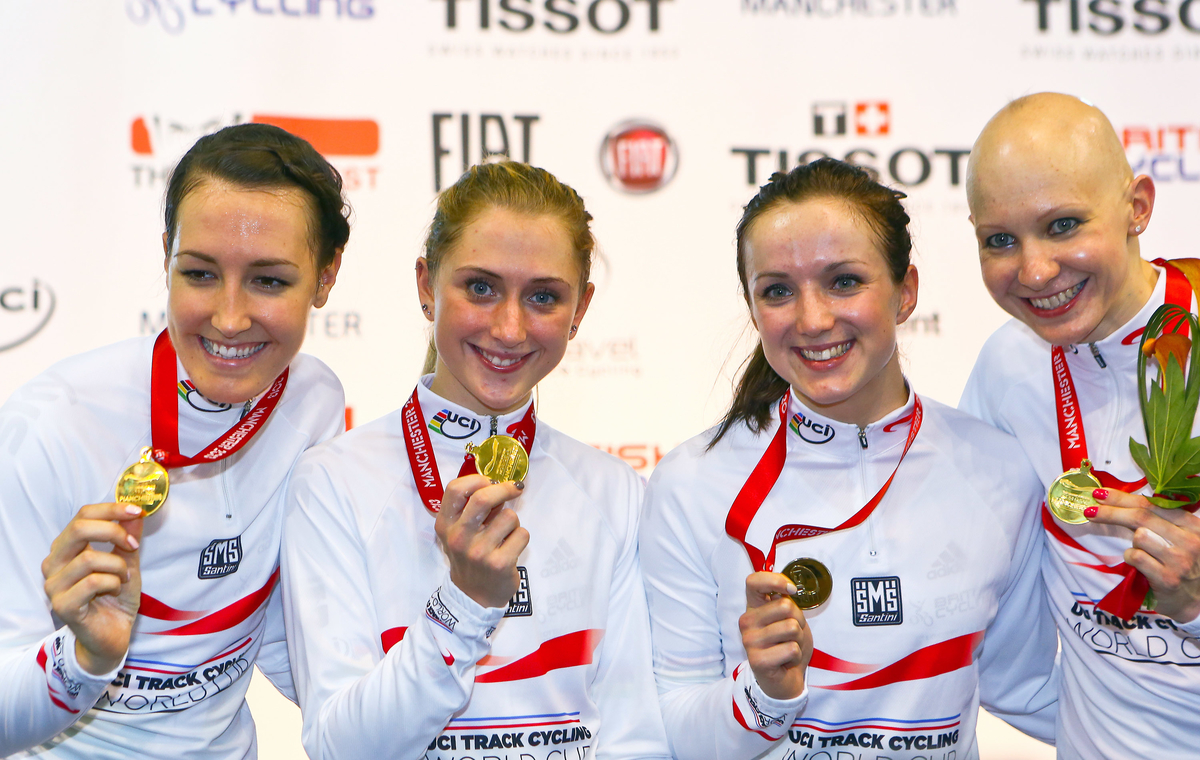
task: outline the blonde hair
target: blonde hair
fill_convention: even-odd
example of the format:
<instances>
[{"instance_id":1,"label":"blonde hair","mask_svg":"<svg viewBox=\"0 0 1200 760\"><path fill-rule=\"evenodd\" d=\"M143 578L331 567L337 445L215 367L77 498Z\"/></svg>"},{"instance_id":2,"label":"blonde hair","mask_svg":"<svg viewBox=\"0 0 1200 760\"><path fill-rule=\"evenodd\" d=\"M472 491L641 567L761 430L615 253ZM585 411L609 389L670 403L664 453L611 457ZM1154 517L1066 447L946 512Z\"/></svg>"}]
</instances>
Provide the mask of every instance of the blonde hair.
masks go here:
<instances>
[{"instance_id":1,"label":"blonde hair","mask_svg":"<svg viewBox=\"0 0 1200 760\"><path fill-rule=\"evenodd\" d=\"M515 161L503 161L473 166L452 185L438 196L437 208L424 245L424 253L430 280L434 279L444 257L458 242L467 226L490 208L501 208L530 216L551 216L560 221L572 244L580 270L581 292L590 277L591 260L596 244L590 228L591 217L578 193L545 170ZM432 337L422 373L428 374L436 368L437 353Z\"/></svg>"}]
</instances>

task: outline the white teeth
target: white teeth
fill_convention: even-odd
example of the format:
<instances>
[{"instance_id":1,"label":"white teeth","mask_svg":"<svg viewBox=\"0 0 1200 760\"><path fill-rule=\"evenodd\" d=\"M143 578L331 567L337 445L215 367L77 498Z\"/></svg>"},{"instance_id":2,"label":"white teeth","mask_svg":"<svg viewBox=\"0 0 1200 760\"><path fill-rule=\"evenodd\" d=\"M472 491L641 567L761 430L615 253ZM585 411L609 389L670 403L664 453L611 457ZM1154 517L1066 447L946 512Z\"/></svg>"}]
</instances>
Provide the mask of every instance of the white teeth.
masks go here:
<instances>
[{"instance_id":1,"label":"white teeth","mask_svg":"<svg viewBox=\"0 0 1200 760\"><path fill-rule=\"evenodd\" d=\"M826 361L840 356L847 352L852 345L852 341L849 341L821 351L813 351L800 349L801 355L806 359L812 361Z\"/></svg>"},{"instance_id":2,"label":"white teeth","mask_svg":"<svg viewBox=\"0 0 1200 760\"><path fill-rule=\"evenodd\" d=\"M498 367L508 367L513 365L520 361L521 357L507 359L490 354L479 348L479 353L489 362Z\"/></svg>"},{"instance_id":3,"label":"white teeth","mask_svg":"<svg viewBox=\"0 0 1200 760\"><path fill-rule=\"evenodd\" d=\"M228 347L214 342L202 337L202 343L206 351L210 354L221 358L232 359L246 358L262 350L266 345L266 343L247 344L242 346L234 347Z\"/></svg>"},{"instance_id":4,"label":"white teeth","mask_svg":"<svg viewBox=\"0 0 1200 760\"><path fill-rule=\"evenodd\" d=\"M1056 308L1068 302L1078 294L1086 282L1086 279L1072 287L1053 296L1046 298L1030 298L1029 301L1036 309L1048 310Z\"/></svg>"}]
</instances>

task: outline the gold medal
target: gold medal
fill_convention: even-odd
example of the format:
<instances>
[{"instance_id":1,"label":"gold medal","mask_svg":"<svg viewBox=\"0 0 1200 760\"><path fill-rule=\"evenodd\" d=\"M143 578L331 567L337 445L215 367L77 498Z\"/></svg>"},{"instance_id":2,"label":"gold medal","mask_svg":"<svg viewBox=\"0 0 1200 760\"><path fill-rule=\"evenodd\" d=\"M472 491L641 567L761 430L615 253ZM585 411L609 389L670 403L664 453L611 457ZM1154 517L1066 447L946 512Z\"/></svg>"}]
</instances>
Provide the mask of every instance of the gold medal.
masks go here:
<instances>
[{"instance_id":1,"label":"gold medal","mask_svg":"<svg viewBox=\"0 0 1200 760\"><path fill-rule=\"evenodd\" d=\"M1091 473L1092 467L1090 460L1084 458L1079 469L1068 470L1061 475L1051 484L1047 496L1047 505L1051 512L1062 522L1070 524L1081 524L1089 522L1082 512L1088 507L1098 505L1091 492L1103 484Z\"/></svg>"},{"instance_id":2,"label":"gold medal","mask_svg":"<svg viewBox=\"0 0 1200 760\"><path fill-rule=\"evenodd\" d=\"M788 563L783 572L796 586L798 593L791 598L800 609L810 609L820 606L830 597L833 584L832 576L824 564L813 558L800 558Z\"/></svg>"},{"instance_id":3,"label":"gold medal","mask_svg":"<svg viewBox=\"0 0 1200 760\"><path fill-rule=\"evenodd\" d=\"M132 504L142 508L144 516L149 516L159 509L167 498L169 487L169 477L166 469L151 458L151 447L142 448L141 460L126 469L119 480L116 489L115 502Z\"/></svg>"},{"instance_id":4,"label":"gold medal","mask_svg":"<svg viewBox=\"0 0 1200 760\"><path fill-rule=\"evenodd\" d=\"M492 435L476 447L471 444L467 444L466 451L475 456L477 472L497 482L520 481L526 477L529 467L528 455L521 443L515 438L505 435Z\"/></svg>"}]
</instances>

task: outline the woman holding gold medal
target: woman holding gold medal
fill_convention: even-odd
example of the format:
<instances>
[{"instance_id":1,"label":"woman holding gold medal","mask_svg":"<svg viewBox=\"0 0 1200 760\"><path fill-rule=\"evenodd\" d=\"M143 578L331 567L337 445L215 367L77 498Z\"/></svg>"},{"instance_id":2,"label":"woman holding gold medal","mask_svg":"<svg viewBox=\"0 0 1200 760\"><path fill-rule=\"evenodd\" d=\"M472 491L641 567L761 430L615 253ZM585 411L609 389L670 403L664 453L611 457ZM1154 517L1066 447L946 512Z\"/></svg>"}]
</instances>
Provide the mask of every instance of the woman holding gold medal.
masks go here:
<instances>
[{"instance_id":1,"label":"woman holding gold medal","mask_svg":"<svg viewBox=\"0 0 1200 760\"><path fill-rule=\"evenodd\" d=\"M168 182L164 239L168 328L157 337L130 340L64 360L16 392L0 411L0 578L0 756L31 754L73 758L190 757L243 758L255 755L255 729L244 698L255 662L287 694L292 693L277 585L284 482L301 451L343 429L344 403L340 385L328 367L299 353L310 309L324 305L335 279L349 231L339 175L309 144L273 126L241 124L204 137L181 159Z\"/></svg>"},{"instance_id":2,"label":"woman holding gold medal","mask_svg":"<svg viewBox=\"0 0 1200 760\"><path fill-rule=\"evenodd\" d=\"M536 420L532 389L560 362L590 303L591 218L577 193L543 170L512 162L475 166L441 195L416 274L421 309L433 325L433 347L426 372L401 408L303 456L291 481L283 554L285 611L306 749L312 758L388 757L397 758L519 757L536 760L567 757L652 758L668 756L650 668L648 622L636 555L641 482L628 466Z\"/></svg>"},{"instance_id":3,"label":"woman holding gold medal","mask_svg":"<svg viewBox=\"0 0 1200 760\"><path fill-rule=\"evenodd\" d=\"M912 391L901 372L895 333L917 304L918 277L909 260L908 218L896 194L850 164L824 159L773 177L748 204L737 229L738 272L760 341L740 379L733 405L719 426L681 445L658 465L648 487L641 537L642 559L651 613L655 669L668 736L676 758L836 757L976 758L975 725L979 704L1043 741L1054 735L1056 635L1045 605L1036 563L1044 547L1033 509L1041 500L1041 487L1014 439Z\"/></svg>"}]
</instances>

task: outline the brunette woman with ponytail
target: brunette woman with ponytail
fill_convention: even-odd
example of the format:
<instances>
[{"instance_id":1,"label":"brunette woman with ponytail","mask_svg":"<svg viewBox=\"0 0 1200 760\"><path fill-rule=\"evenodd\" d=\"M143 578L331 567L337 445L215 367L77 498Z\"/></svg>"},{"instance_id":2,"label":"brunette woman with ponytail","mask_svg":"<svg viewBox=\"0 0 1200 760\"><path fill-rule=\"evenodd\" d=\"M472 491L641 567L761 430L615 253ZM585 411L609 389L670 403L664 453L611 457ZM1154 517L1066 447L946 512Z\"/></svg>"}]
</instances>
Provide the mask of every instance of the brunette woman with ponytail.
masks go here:
<instances>
[{"instance_id":1,"label":"brunette woman with ponytail","mask_svg":"<svg viewBox=\"0 0 1200 760\"><path fill-rule=\"evenodd\" d=\"M1053 738L1057 687L1052 673L1056 642L1037 571L1043 541L1034 517L1042 488L1013 438L913 391L901 371L895 332L916 307L918 282L901 194L881 185L861 169L829 158L774 176L747 205L737 228L737 271L759 341L739 380L731 407L717 426L680 446L657 466L648 490L640 537L651 614L655 669L668 736L676 758L798 757L826 747L872 747L891 758L978 757L974 727L979 704L1043 741Z\"/></svg>"}]
</instances>

